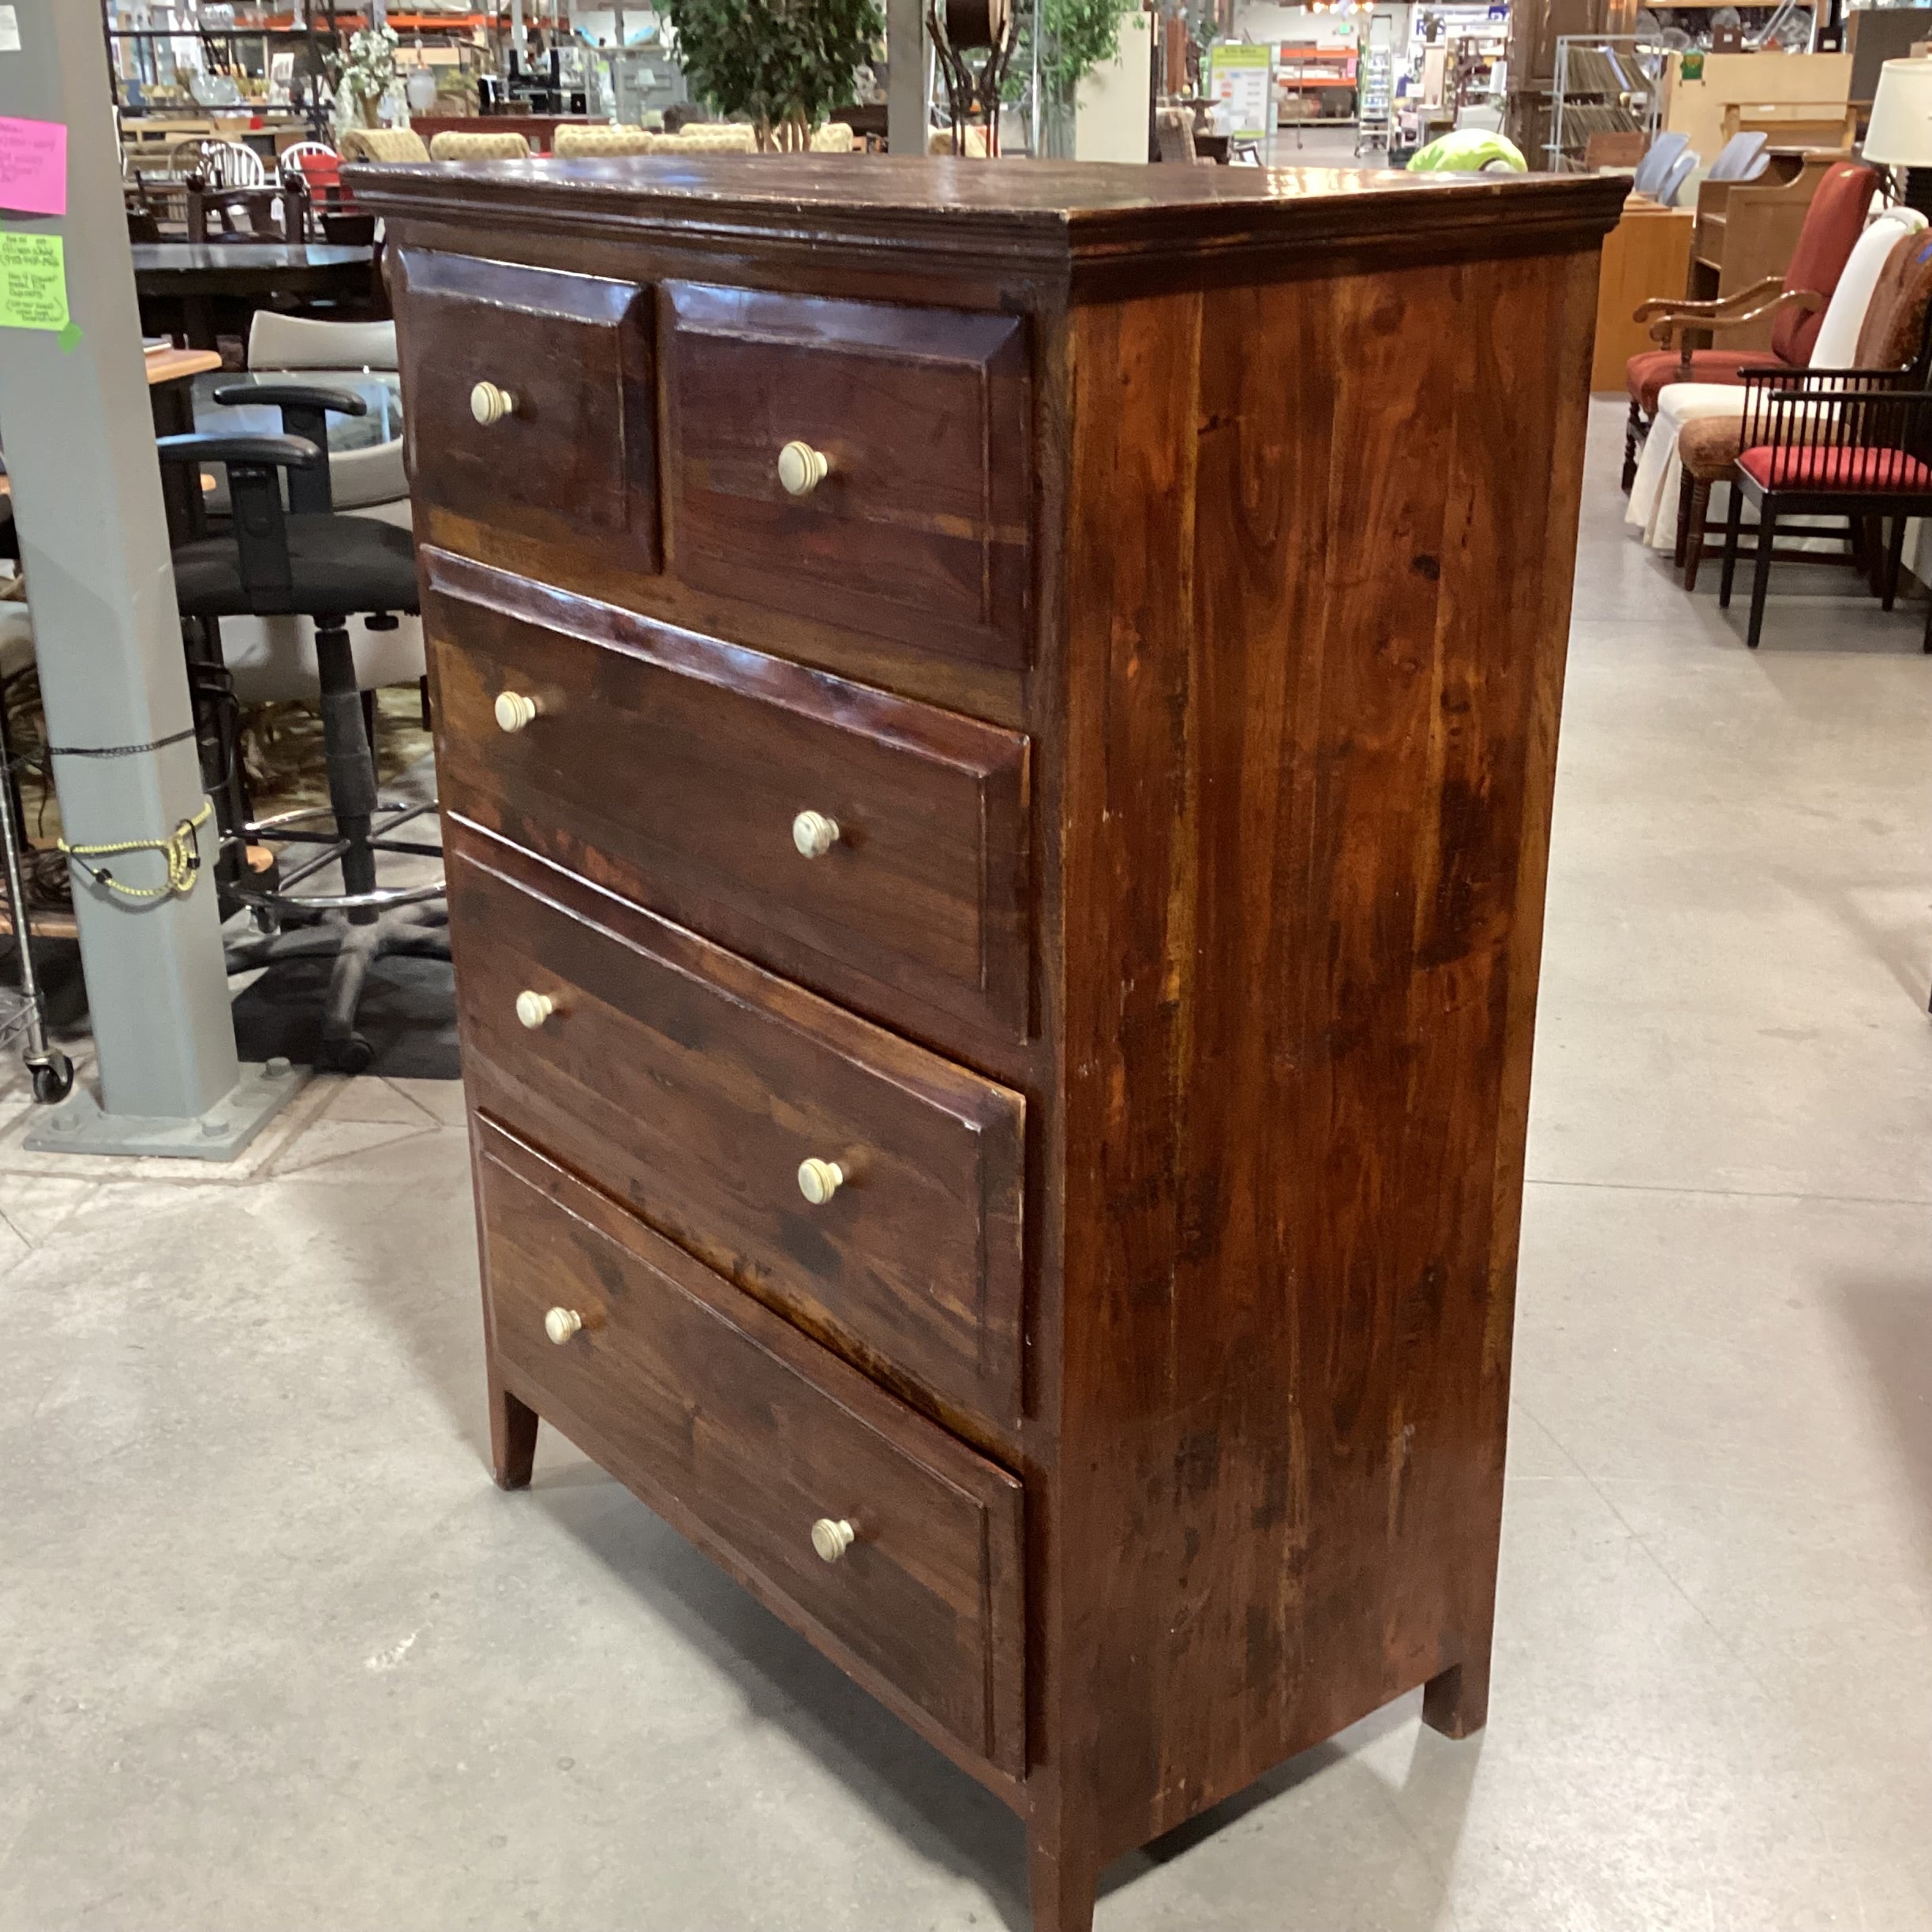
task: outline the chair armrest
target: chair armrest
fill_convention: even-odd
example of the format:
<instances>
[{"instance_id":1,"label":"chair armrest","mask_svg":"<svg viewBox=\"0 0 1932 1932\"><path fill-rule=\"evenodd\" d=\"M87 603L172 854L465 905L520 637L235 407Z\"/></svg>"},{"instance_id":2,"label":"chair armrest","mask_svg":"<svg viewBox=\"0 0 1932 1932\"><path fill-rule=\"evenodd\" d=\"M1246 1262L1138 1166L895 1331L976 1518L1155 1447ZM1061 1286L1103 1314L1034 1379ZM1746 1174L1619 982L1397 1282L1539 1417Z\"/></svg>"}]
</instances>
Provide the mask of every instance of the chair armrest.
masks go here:
<instances>
[{"instance_id":1,"label":"chair armrest","mask_svg":"<svg viewBox=\"0 0 1932 1932\"><path fill-rule=\"evenodd\" d=\"M1700 320L1714 318L1737 306L1760 301L1783 290L1782 278L1772 275L1730 296L1709 300L1695 300L1687 298L1661 298L1647 299L1634 311L1633 320L1640 323L1666 315Z\"/></svg>"},{"instance_id":2,"label":"chair armrest","mask_svg":"<svg viewBox=\"0 0 1932 1932\"><path fill-rule=\"evenodd\" d=\"M1790 308L1809 313L1825 308L1827 298L1816 291L1784 291L1754 306L1738 308L1724 307L1709 315L1687 315L1679 313L1653 322L1649 331L1653 339L1667 349L1679 331L1687 335L1693 329L1741 326ZM1689 352L1687 347L1684 352L1687 363Z\"/></svg>"},{"instance_id":3,"label":"chair armrest","mask_svg":"<svg viewBox=\"0 0 1932 1932\"><path fill-rule=\"evenodd\" d=\"M220 462L236 466L310 470L324 462L323 451L313 442L303 437L281 436L182 434L157 439L155 447L161 462L188 463Z\"/></svg>"},{"instance_id":4,"label":"chair armrest","mask_svg":"<svg viewBox=\"0 0 1932 1932\"><path fill-rule=\"evenodd\" d=\"M354 392L326 387L293 383L239 384L225 386L214 392L214 402L224 407L243 407L254 406L292 406L323 410L358 417L368 414L368 404L363 397Z\"/></svg>"}]
</instances>

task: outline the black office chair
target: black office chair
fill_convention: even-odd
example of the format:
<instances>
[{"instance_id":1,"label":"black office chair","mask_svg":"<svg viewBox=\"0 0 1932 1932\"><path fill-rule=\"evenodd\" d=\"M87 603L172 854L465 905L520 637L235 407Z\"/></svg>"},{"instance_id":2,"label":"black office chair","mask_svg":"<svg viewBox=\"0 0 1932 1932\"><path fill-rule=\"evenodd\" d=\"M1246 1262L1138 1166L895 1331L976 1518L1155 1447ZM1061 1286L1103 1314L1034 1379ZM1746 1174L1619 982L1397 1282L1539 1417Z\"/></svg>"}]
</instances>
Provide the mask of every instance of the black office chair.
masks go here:
<instances>
[{"instance_id":1,"label":"black office chair","mask_svg":"<svg viewBox=\"0 0 1932 1932\"><path fill-rule=\"evenodd\" d=\"M378 887L376 859L383 853L441 857L440 847L397 836L411 822L436 811L435 801L384 806L379 797L372 740L346 620L353 613L380 631L419 608L413 542L408 531L375 519L334 512L326 447L327 414L364 414L367 405L353 393L291 383L236 385L215 392L220 405L279 406L285 434L169 436L157 443L164 463L226 465L232 511L230 529L185 542L173 554L178 610L200 631L197 687L205 696L221 686L219 620L233 616L305 616L313 620L330 804L258 821L251 817L230 732L211 773L227 861L219 870L224 898L249 908L263 933L230 945L228 966L234 972L294 958L334 957L322 1028L320 1063L346 1073L366 1069L373 1051L354 1024L369 967L386 954L449 958L444 882ZM342 889L329 893L295 889L338 863ZM247 863L249 847L275 849L276 864L264 880ZM302 855L284 864L282 847Z\"/></svg>"}]
</instances>

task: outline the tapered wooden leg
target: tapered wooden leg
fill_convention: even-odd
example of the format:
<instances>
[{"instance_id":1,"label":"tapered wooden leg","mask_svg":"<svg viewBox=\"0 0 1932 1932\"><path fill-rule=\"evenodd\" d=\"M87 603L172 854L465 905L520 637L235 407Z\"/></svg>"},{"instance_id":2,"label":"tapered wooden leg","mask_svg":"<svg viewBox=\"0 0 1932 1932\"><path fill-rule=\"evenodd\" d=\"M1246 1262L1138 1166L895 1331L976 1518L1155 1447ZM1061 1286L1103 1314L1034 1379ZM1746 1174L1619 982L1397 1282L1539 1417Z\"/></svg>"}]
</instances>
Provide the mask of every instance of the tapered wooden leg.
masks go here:
<instances>
[{"instance_id":1,"label":"tapered wooden leg","mask_svg":"<svg viewBox=\"0 0 1932 1932\"><path fill-rule=\"evenodd\" d=\"M1451 1739L1465 1739L1482 1728L1486 1723L1489 1679L1489 1653L1486 1641L1481 1654L1441 1672L1425 1683L1422 1718L1432 1728Z\"/></svg>"},{"instance_id":2,"label":"tapered wooden leg","mask_svg":"<svg viewBox=\"0 0 1932 1932\"><path fill-rule=\"evenodd\" d=\"M1724 551L1719 601L1720 608L1729 608L1740 544L1743 494L1734 477L1730 482Z\"/></svg>"},{"instance_id":3,"label":"tapered wooden leg","mask_svg":"<svg viewBox=\"0 0 1932 1932\"><path fill-rule=\"evenodd\" d=\"M1690 496L1683 559L1684 586L1687 593L1694 591L1705 545L1711 482L1700 479L1690 485Z\"/></svg>"},{"instance_id":4,"label":"tapered wooden leg","mask_svg":"<svg viewBox=\"0 0 1932 1932\"><path fill-rule=\"evenodd\" d=\"M1777 512L1773 500L1767 495L1761 503L1747 640L1748 648L1757 649L1760 641L1774 546Z\"/></svg>"},{"instance_id":5,"label":"tapered wooden leg","mask_svg":"<svg viewBox=\"0 0 1932 1932\"><path fill-rule=\"evenodd\" d=\"M495 1481L500 1488L511 1491L526 1486L531 1478L539 1421L538 1413L508 1391L492 1373L489 1391L492 1469Z\"/></svg>"},{"instance_id":6,"label":"tapered wooden leg","mask_svg":"<svg viewBox=\"0 0 1932 1932\"><path fill-rule=\"evenodd\" d=\"M1029 1833L1029 1881L1033 1932L1091 1932L1099 1874L1098 1863L1084 1848L1054 1833Z\"/></svg>"}]
</instances>

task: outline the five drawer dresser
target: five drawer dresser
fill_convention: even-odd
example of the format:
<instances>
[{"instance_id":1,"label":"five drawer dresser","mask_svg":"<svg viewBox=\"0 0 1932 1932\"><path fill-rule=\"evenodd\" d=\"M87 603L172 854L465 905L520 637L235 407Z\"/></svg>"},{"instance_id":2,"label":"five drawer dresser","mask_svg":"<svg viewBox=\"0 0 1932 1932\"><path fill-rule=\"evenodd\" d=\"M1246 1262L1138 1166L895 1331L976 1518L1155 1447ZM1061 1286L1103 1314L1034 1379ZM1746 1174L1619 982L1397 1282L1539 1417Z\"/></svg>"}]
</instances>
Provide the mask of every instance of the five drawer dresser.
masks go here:
<instances>
[{"instance_id":1,"label":"five drawer dresser","mask_svg":"<svg viewBox=\"0 0 1932 1932\"><path fill-rule=\"evenodd\" d=\"M1101 1867L1406 1690L1452 1736L1481 1725L1487 1697L1531 1040L1600 244L1624 190L1612 181L736 156L360 168L348 179L387 226L424 593L479 1223L496 1480L526 1483L540 1417L560 1429L1026 1822L1037 1932L1086 1932Z\"/></svg>"}]
</instances>

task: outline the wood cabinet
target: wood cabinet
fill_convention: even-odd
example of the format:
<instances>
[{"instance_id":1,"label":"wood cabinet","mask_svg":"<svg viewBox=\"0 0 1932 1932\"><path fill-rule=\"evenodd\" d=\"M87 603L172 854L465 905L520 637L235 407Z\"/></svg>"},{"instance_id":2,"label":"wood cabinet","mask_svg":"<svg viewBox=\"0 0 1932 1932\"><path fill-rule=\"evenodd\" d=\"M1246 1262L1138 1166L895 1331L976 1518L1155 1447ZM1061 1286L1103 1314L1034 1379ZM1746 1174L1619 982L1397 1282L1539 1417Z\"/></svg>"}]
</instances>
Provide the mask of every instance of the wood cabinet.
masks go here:
<instances>
[{"instance_id":1,"label":"wood cabinet","mask_svg":"<svg viewBox=\"0 0 1932 1932\"><path fill-rule=\"evenodd\" d=\"M1532 1025L1600 245L1623 193L1613 181L730 158L354 170L354 192L388 221L402 332L478 1198L496 1477L527 1481L539 1416L563 1429L1027 1822L1038 1932L1086 1932L1101 1867L1406 1690L1454 1736L1485 1713Z\"/></svg>"}]
</instances>

